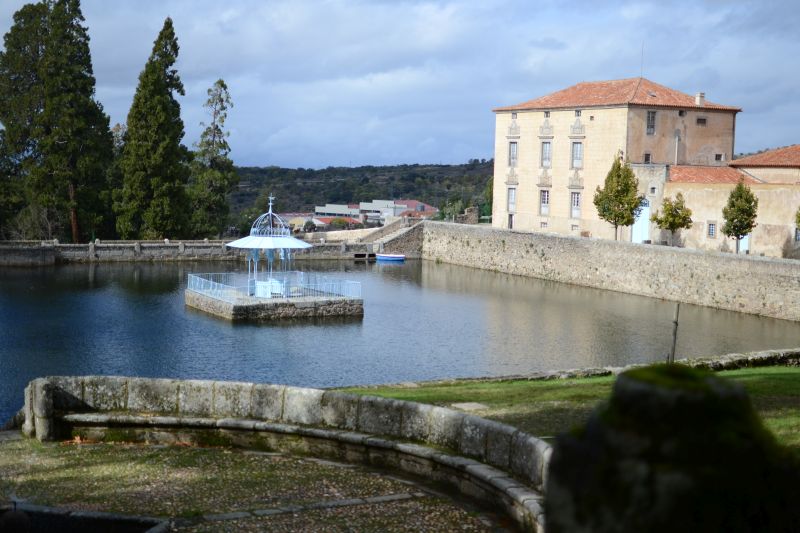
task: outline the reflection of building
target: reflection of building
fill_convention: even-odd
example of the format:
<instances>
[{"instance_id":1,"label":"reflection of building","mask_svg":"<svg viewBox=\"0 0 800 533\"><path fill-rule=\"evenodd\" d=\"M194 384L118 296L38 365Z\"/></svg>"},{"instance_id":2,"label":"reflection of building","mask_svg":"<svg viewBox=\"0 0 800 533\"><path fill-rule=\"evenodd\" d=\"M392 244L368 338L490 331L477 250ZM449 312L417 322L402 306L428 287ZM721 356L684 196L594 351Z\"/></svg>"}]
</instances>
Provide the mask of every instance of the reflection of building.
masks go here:
<instances>
[{"instance_id":1,"label":"reflection of building","mask_svg":"<svg viewBox=\"0 0 800 533\"><path fill-rule=\"evenodd\" d=\"M416 200L374 200L370 202L361 202L357 204L329 204L315 207L315 216L348 217L358 218L361 222L373 224L386 223L387 218L400 217L430 218L438 212L437 208Z\"/></svg>"},{"instance_id":2,"label":"reflection of building","mask_svg":"<svg viewBox=\"0 0 800 533\"><path fill-rule=\"evenodd\" d=\"M496 119L493 226L498 227L614 238L613 227L599 218L592 200L596 187L602 186L615 157L621 154L635 166L698 165L723 166L733 155L735 118L740 109L708 102L703 92L692 96L641 78L598 82L585 82L524 103L495 109ZM639 184L650 200L659 204L666 176L643 167ZM622 228L620 239L631 240L635 228ZM645 217L640 217L644 225L644 235L649 233Z\"/></svg>"}]
</instances>

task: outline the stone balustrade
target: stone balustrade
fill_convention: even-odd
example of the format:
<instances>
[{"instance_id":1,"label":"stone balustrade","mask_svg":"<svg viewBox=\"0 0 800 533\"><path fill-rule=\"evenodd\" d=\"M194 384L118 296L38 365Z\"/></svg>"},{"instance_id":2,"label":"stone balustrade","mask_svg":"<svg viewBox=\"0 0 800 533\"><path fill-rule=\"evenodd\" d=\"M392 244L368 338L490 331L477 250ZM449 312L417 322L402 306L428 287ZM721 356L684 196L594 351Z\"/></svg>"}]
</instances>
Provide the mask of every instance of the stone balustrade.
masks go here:
<instances>
[{"instance_id":1,"label":"stone balustrade","mask_svg":"<svg viewBox=\"0 0 800 533\"><path fill-rule=\"evenodd\" d=\"M527 531L543 531L544 523L542 500L551 452L550 445L513 427L447 408L385 398L290 386L233 382L90 376L82 377L49 377L33 380L25 390L23 433L43 441L79 437L90 440L117 440L162 443L217 444L300 453L397 469L438 482L505 512Z\"/></svg>"}]
</instances>

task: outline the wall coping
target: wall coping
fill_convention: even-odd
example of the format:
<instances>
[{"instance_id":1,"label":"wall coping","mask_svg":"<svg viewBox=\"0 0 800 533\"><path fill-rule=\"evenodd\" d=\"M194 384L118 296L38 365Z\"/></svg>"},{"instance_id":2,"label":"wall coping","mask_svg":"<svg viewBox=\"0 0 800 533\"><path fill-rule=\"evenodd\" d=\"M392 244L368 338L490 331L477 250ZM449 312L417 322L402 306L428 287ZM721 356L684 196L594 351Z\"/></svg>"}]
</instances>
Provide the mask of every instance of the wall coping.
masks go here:
<instances>
[{"instance_id":1,"label":"wall coping","mask_svg":"<svg viewBox=\"0 0 800 533\"><path fill-rule=\"evenodd\" d=\"M23 434L43 441L69 438L76 427L95 426L105 427L219 430L243 432L262 432L330 441L398 454L432 462L442 468L456 470L459 477L448 482L460 491L468 491L458 479L465 478L504 501L506 510L526 529L540 530L543 525L542 500L552 448L544 441L511 426L447 408L412 402L326 390L267 384L219 381L155 379L116 376L52 376L33 380L25 389Z\"/></svg>"},{"instance_id":2,"label":"wall coping","mask_svg":"<svg viewBox=\"0 0 800 533\"><path fill-rule=\"evenodd\" d=\"M532 231L526 231L491 227L482 225L470 225L450 222L426 220L421 224L434 227L438 225L461 229L469 228L475 231L484 231L488 233L525 235L544 240L565 241L598 244L612 248L619 247L634 249L644 249L658 253L674 253L708 257L710 256L732 261L756 261L795 267L800 266L797 259L772 257L744 254L739 254L689 248L637 243L625 241L616 241L594 237L582 237Z\"/></svg>"}]
</instances>

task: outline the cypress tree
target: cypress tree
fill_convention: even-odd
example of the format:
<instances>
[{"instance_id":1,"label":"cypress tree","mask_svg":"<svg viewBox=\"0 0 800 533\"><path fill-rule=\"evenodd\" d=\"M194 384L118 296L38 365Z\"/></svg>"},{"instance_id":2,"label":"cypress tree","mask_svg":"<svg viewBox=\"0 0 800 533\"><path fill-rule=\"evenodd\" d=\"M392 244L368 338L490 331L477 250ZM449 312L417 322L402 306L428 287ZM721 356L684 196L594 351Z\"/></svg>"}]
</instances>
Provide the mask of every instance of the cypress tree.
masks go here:
<instances>
[{"instance_id":1,"label":"cypress tree","mask_svg":"<svg viewBox=\"0 0 800 533\"><path fill-rule=\"evenodd\" d=\"M40 75L47 32L48 5L41 3L23 5L13 16L14 23L4 37L4 48L0 53L0 140L0 237L5 238L11 237L11 223L26 203L26 198L31 196L26 189L26 178L28 170L38 161L38 144L33 134L34 120L44 107L43 83ZM15 236L38 238L39 234L19 234Z\"/></svg>"},{"instance_id":2,"label":"cypress tree","mask_svg":"<svg viewBox=\"0 0 800 533\"><path fill-rule=\"evenodd\" d=\"M171 18L167 18L154 44L152 53L139 77L139 82L127 120L127 133L120 163L123 180L122 190L115 198L118 231L123 238L148 238L179 237L186 235L188 223L188 201L185 189L189 172L188 164L188 150L179 143L184 135L183 123L180 117L180 106L174 94L184 95L183 85L174 67L179 49Z\"/></svg>"},{"instance_id":3,"label":"cypress tree","mask_svg":"<svg viewBox=\"0 0 800 533\"><path fill-rule=\"evenodd\" d=\"M205 237L221 234L228 222L229 207L226 196L239 181L233 163L228 156L230 149L227 141L228 133L223 129L228 109L233 106L226 84L220 78L208 91L208 101L204 104L211 116L211 121L202 132L192 164L192 175L188 192L192 206L191 226L193 237Z\"/></svg>"},{"instance_id":4,"label":"cypress tree","mask_svg":"<svg viewBox=\"0 0 800 533\"><path fill-rule=\"evenodd\" d=\"M44 84L44 107L34 122L34 134L37 139L40 158L39 164L31 168L30 181L36 200L44 206L58 212L63 219L68 219L72 241L79 242L83 237L94 236L103 216L100 194L105 186L106 172L111 160L112 149L108 118L104 113L102 107L95 99L95 81L92 68L87 29L81 24L84 20L78 0L58 0L52 5L48 19L48 34L42 64L42 77Z\"/></svg>"}]
</instances>

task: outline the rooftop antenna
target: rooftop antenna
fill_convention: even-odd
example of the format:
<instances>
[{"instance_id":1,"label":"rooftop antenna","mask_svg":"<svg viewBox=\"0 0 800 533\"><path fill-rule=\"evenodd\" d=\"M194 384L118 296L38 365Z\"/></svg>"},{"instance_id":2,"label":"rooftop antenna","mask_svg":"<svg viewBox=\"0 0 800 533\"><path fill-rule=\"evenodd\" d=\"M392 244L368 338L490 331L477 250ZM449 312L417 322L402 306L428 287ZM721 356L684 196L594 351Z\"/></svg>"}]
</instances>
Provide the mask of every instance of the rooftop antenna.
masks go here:
<instances>
[{"instance_id":1,"label":"rooftop antenna","mask_svg":"<svg viewBox=\"0 0 800 533\"><path fill-rule=\"evenodd\" d=\"M640 78L644 77L643 76L643 67L644 47L644 41L642 41L641 51L640 68Z\"/></svg>"}]
</instances>

